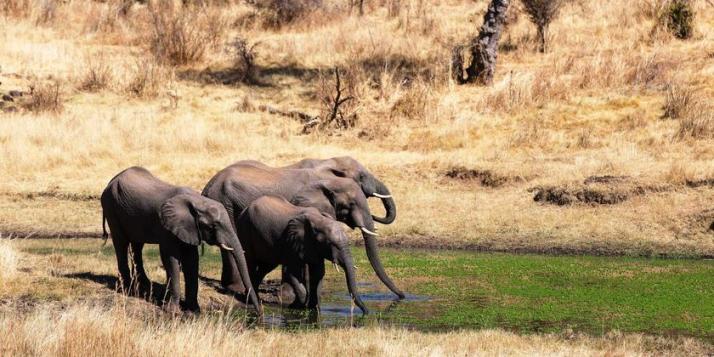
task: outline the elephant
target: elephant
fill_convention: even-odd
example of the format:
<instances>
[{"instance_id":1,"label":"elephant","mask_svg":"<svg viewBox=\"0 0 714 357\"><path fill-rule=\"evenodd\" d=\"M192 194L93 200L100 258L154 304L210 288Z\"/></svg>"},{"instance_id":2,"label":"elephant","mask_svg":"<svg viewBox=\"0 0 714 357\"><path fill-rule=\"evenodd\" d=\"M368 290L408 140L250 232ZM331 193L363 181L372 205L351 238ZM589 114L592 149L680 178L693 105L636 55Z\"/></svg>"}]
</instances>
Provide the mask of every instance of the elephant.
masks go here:
<instances>
[{"instance_id":1,"label":"elephant","mask_svg":"<svg viewBox=\"0 0 714 357\"><path fill-rule=\"evenodd\" d=\"M237 217L252 201L264 195L273 195L281 197L298 206L313 207L354 229L358 228L362 231L368 258L374 270L382 282L401 299L405 294L396 287L386 273L378 257L374 222L365 196L360 186L352 179L324 175L313 169L274 168L253 160L238 161L218 172L207 184L201 194L222 203L233 217L237 228ZM223 270L221 281L223 286L236 291L242 290L235 268L227 255L223 254ZM294 277L284 276L283 291L288 295L295 295L296 301L301 303L305 301L305 287L300 285Z\"/></svg>"},{"instance_id":2,"label":"elephant","mask_svg":"<svg viewBox=\"0 0 714 357\"><path fill-rule=\"evenodd\" d=\"M343 268L349 292L356 306L360 308L364 314L368 314L368 310L362 301L357 291L354 266L349 244L349 240L340 224L327 214L322 213L315 208L294 206L282 197L266 195L255 200L239 215L237 225L238 236L245 250L245 255L252 282L258 287L265 276L279 265L283 265L293 276L300 276L307 263L309 274L309 287L307 293L307 307L319 309L322 283L325 272L325 260L329 260Z\"/></svg>"},{"instance_id":3,"label":"elephant","mask_svg":"<svg viewBox=\"0 0 714 357\"><path fill-rule=\"evenodd\" d=\"M304 159L294 164L281 167L285 169L312 169L316 171L324 177L342 177L351 179L358 183L366 197L378 197L382 202L386 212L386 217L381 217L373 216L374 221L383 224L392 224L396 217L396 204L387 186L379 180L354 158L347 156L335 157L328 159Z\"/></svg>"},{"instance_id":4,"label":"elephant","mask_svg":"<svg viewBox=\"0 0 714 357\"><path fill-rule=\"evenodd\" d=\"M143 267L142 251L144 244L159 244L160 256L167 275L167 288L169 295L167 310L179 310L180 295L179 284L179 269L183 270L185 290L185 310L200 313L197 297L199 266L198 245L203 242L220 247L222 252L228 253L236 265L246 287L247 295L260 315L263 311L251 282L243 251L227 212L223 205L189 188L176 186L163 182L142 167L130 167L115 176L108 184L101 196L104 235L107 239L106 224L108 224L116 256L122 287L126 293L132 291L132 282L128 261L129 245L133 258L140 292L145 293L151 284Z\"/></svg>"}]
</instances>

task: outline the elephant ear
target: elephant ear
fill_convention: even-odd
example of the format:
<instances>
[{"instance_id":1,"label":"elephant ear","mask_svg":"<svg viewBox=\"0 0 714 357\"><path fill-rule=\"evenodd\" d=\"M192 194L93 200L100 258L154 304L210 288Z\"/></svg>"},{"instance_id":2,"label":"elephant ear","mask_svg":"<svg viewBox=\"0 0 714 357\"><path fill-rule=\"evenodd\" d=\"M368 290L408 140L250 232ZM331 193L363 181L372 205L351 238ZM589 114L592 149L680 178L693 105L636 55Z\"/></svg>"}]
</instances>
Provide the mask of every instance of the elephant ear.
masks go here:
<instances>
[{"instance_id":1,"label":"elephant ear","mask_svg":"<svg viewBox=\"0 0 714 357\"><path fill-rule=\"evenodd\" d=\"M288 223L286 230L286 243L289 248L296 253L301 260L305 258L304 253L305 249L305 245L314 233L309 219L303 214L291 219Z\"/></svg>"},{"instance_id":2,"label":"elephant ear","mask_svg":"<svg viewBox=\"0 0 714 357\"><path fill-rule=\"evenodd\" d=\"M196 205L196 201L186 194L180 194L169 199L162 205L160 215L162 226L176 236L179 240L191 245L197 246L201 243L200 232L198 225L198 211Z\"/></svg>"}]
</instances>

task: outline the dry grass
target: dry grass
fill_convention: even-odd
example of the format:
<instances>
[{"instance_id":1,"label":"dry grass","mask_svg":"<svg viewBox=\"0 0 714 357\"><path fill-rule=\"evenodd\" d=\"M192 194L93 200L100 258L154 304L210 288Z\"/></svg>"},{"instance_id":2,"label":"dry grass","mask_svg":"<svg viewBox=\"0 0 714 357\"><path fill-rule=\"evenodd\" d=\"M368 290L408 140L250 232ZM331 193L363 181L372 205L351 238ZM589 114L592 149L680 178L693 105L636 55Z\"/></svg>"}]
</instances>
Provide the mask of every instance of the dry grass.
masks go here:
<instances>
[{"instance_id":1,"label":"dry grass","mask_svg":"<svg viewBox=\"0 0 714 357\"><path fill-rule=\"evenodd\" d=\"M294 356L351 354L369 356L502 355L562 355L597 356L602 355L635 356L653 353L660 355L705 355L707 346L698 341L686 339L675 341L638 335L622 335L614 333L604 337L594 338L576 335L567 340L555 335L541 335L521 336L500 330L466 331L430 334L397 329L372 328L356 329L334 329L296 333L261 330L244 330L230 323L208 318L173 320L128 315L120 309L105 309L83 305L76 305L59 312L49 308L21 316L7 315L0 317L0 327L5 331L0 338L4 355L78 356L89 355L108 355L119 356L134 355L157 356L173 355L186 356L245 355L258 356Z\"/></svg>"},{"instance_id":2,"label":"dry grass","mask_svg":"<svg viewBox=\"0 0 714 357\"><path fill-rule=\"evenodd\" d=\"M200 189L216 171L238 159L258 159L277 166L308 157L354 156L384 180L396 196L400 211L395 224L379 228L386 243L437 240L444 245L501 249L609 249L613 252L714 254L711 232L691 229L692 218L711 207L714 191L710 186L688 187L684 181L714 178L714 143L708 111L691 113L681 93L696 92L697 101L710 102L713 92L714 15L705 1L695 1L695 37L683 42L666 34L650 35L656 18L645 0L624 9L617 0L568 2L550 26L549 53L538 55L534 29L525 16L511 16L493 87L457 86L448 80L450 47L467 39L481 18L487 2L431 2L415 0L368 4L364 17L350 16L342 4L327 2L321 9L305 14L278 29L261 27L261 12L246 4L208 5L189 19L178 8L158 23L149 7L135 3L125 15L117 15L118 2L58 2L52 21L38 25L41 7L35 1L0 18L1 90L27 89L35 77L79 84L76 75L89 71L82 58L88 53L103 53L114 77L107 89L95 93L66 91L60 116L46 112L7 114L0 123L0 170L3 174L3 194L52 191L96 195L113 175L129 165L144 165L166 180ZM96 202L44 198L34 200L0 195L2 207L0 230L99 232L99 208ZM527 189L536 186L564 186L594 175L630 176L646 182L674 186L670 191L643 195L619 204L599 208L578 204L565 208L536 204ZM317 115L322 108L318 82L335 67L351 75L357 121L352 129L299 135L303 125L291 119L254 110L265 105ZM221 78L235 67L235 53L225 48L234 37L261 44L254 62L261 85L241 83L221 84ZM455 167L523 178L495 188L446 178L443 173ZM171 37L185 30L197 35L190 43L206 44L199 50L166 51L157 58L145 58L158 42L189 50ZM679 111L677 120L661 120L667 106ZM158 38L153 30L157 24L177 27ZM231 26L216 28L207 26L229 22Z\"/></svg>"},{"instance_id":3,"label":"dry grass","mask_svg":"<svg viewBox=\"0 0 714 357\"><path fill-rule=\"evenodd\" d=\"M0 239L0 288L4 288L7 283L13 281L18 276L19 255L15 249L12 241L5 239Z\"/></svg>"}]
</instances>

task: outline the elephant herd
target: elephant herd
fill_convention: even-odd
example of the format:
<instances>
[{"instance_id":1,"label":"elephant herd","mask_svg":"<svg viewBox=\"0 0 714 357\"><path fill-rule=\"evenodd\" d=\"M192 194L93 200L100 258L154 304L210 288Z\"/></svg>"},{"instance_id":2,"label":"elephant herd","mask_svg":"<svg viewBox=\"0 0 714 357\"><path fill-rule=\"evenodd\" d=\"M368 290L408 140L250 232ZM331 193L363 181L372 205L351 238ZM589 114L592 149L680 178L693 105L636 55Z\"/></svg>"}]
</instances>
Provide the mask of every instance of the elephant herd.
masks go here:
<instances>
[{"instance_id":1,"label":"elephant herd","mask_svg":"<svg viewBox=\"0 0 714 357\"><path fill-rule=\"evenodd\" d=\"M243 293L260 315L263 311L256 291L266 275L277 267L282 265L281 301L293 307L319 309L321 285L325 272L325 260L329 260L344 271L348 289L355 304L366 314L368 310L358 294L353 260L349 247L349 240L340 222L353 229L361 230L370 264L381 281L401 299L404 295L389 278L378 256L375 223L391 224L396 216L396 206L389 189L362 165L351 157L337 157L325 160L306 159L289 166L271 167L257 161L239 161L218 172L206 185L201 194L192 189L163 182L142 167L130 167L112 178L102 194L103 223L108 224L115 252L123 291L147 295L151 285L143 266L142 251L144 244L159 244L160 257L166 271L168 300L165 305L170 310L180 310L180 272L183 271L185 294L183 309L198 313L198 247L202 242L220 247L222 259L221 286L237 293ZM372 216L367 200L371 197L379 198L385 207L386 217ZM129 254L133 260L133 275L129 265ZM105 224L104 237L108 237Z\"/></svg>"}]
</instances>

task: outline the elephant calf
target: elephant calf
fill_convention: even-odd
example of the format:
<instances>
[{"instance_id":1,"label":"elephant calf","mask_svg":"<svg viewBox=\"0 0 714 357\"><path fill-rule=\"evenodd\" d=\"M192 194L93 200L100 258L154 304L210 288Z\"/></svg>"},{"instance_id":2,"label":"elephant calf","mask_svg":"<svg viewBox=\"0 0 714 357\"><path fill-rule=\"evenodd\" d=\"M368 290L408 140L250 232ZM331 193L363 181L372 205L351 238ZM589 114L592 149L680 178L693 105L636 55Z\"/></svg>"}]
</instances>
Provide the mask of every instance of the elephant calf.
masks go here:
<instances>
[{"instance_id":1,"label":"elephant calf","mask_svg":"<svg viewBox=\"0 0 714 357\"><path fill-rule=\"evenodd\" d=\"M185 306L188 311L200 311L197 299L199 265L198 245L202 242L219 246L223 250L231 254L247 287L247 294L260 314L261 310L256 293L251 284L243 250L224 207L219 203L203 196L189 188L173 186L158 179L147 170L139 167L132 167L121 172L111 180L101 196L103 215L110 228L112 241L115 251L122 284L125 291L131 291L132 282L128 261L128 249L131 245L140 291L144 293L149 290L150 282L143 267L142 250L144 243L159 244L160 256L167 274L167 289L169 294L168 309L177 309L180 300L179 279L179 269L183 269L185 290Z\"/></svg>"},{"instance_id":2,"label":"elephant calf","mask_svg":"<svg viewBox=\"0 0 714 357\"><path fill-rule=\"evenodd\" d=\"M309 287L307 293L308 308L319 308L321 284L325 273L324 259L329 260L343 268L349 291L355 304L367 315L368 311L357 292L355 277L355 269L349 246L349 240L338 222L314 208L296 206L279 196L262 196L254 201L241 213L237 223L238 236L246 251L245 255L252 282L257 288L265 276L279 265L284 265L292 277L301 277L306 263L309 271ZM296 280L289 283L296 285L301 282ZM294 286L297 292L299 287Z\"/></svg>"}]
</instances>

